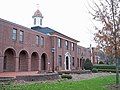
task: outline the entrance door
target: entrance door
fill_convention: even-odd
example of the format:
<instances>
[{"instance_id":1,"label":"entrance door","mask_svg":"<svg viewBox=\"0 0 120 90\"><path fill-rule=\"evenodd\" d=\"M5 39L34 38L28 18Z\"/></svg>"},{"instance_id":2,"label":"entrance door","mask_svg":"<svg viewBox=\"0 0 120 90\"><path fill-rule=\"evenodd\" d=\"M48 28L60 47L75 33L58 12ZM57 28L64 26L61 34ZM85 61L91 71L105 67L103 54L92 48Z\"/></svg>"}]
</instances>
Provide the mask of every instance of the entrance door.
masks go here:
<instances>
[{"instance_id":1,"label":"entrance door","mask_svg":"<svg viewBox=\"0 0 120 90\"><path fill-rule=\"evenodd\" d=\"M69 59L70 58L66 57L66 70L69 70Z\"/></svg>"}]
</instances>

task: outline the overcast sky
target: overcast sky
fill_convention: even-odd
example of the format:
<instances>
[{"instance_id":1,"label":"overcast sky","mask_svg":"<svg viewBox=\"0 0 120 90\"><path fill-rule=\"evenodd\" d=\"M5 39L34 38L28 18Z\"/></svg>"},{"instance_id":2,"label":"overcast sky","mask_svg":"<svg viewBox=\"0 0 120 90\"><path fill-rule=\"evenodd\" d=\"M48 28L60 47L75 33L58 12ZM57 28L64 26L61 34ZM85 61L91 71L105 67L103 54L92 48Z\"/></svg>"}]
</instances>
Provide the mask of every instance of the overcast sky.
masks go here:
<instances>
[{"instance_id":1,"label":"overcast sky","mask_svg":"<svg viewBox=\"0 0 120 90\"><path fill-rule=\"evenodd\" d=\"M0 3L0 18L16 23L27 27L29 28L33 26L33 23L32 16L37 9L37 5L35 4L39 4L39 9L41 12L44 18L43 19L43 27L49 27L57 31L70 37L80 41L79 45L86 47L89 47L91 43L93 47L94 46L95 46L93 38L93 31L94 33L93 27L93 23L90 21L93 19L91 19L87 9L87 0L1 0Z\"/></svg>"}]
</instances>

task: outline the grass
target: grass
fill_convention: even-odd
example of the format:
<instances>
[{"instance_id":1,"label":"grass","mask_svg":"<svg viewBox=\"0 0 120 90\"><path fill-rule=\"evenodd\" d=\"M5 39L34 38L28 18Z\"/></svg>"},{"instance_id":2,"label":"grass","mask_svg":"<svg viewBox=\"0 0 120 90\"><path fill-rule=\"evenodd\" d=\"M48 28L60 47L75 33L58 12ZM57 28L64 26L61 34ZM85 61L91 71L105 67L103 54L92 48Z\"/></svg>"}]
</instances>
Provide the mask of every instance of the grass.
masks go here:
<instances>
[{"instance_id":1,"label":"grass","mask_svg":"<svg viewBox=\"0 0 120 90\"><path fill-rule=\"evenodd\" d=\"M5 89L2 90L6 90L107 90L106 85L113 84L115 83L115 76L107 76L105 77L100 77L87 80L77 81L64 81L48 83L47 82L45 83L35 83L29 84L31 83L27 84L22 84L12 85L4 87ZM1 90L3 89L0 89Z\"/></svg>"}]
</instances>

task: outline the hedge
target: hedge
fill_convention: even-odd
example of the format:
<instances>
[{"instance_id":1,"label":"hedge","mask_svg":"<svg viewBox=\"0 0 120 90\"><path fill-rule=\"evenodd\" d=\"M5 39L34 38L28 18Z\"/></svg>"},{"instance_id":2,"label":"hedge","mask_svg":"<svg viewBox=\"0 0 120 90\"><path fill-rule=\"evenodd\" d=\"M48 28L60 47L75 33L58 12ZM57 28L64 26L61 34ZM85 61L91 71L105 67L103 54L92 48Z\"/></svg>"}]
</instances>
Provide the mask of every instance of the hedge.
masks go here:
<instances>
[{"instance_id":1,"label":"hedge","mask_svg":"<svg viewBox=\"0 0 120 90\"><path fill-rule=\"evenodd\" d=\"M72 76L68 74L64 74L66 75L61 75L61 79L62 78L72 79Z\"/></svg>"},{"instance_id":2,"label":"hedge","mask_svg":"<svg viewBox=\"0 0 120 90\"><path fill-rule=\"evenodd\" d=\"M100 65L97 64L92 67L95 68L99 71L106 72L111 72L115 73L116 71L116 66L115 65L111 65L99 64ZM119 73L120 71L120 66L119 68Z\"/></svg>"},{"instance_id":3,"label":"hedge","mask_svg":"<svg viewBox=\"0 0 120 90\"><path fill-rule=\"evenodd\" d=\"M98 71L98 69L94 68L92 70L93 73L97 73Z\"/></svg>"},{"instance_id":4,"label":"hedge","mask_svg":"<svg viewBox=\"0 0 120 90\"><path fill-rule=\"evenodd\" d=\"M114 69L98 69L98 71L107 72L117 73L116 72L116 70ZM120 70L119 71L120 73Z\"/></svg>"},{"instance_id":5,"label":"hedge","mask_svg":"<svg viewBox=\"0 0 120 90\"><path fill-rule=\"evenodd\" d=\"M93 68L100 69L116 69L116 66L114 65L110 65L101 64L97 65L94 65ZM120 68L119 67L119 69L120 69Z\"/></svg>"}]
</instances>

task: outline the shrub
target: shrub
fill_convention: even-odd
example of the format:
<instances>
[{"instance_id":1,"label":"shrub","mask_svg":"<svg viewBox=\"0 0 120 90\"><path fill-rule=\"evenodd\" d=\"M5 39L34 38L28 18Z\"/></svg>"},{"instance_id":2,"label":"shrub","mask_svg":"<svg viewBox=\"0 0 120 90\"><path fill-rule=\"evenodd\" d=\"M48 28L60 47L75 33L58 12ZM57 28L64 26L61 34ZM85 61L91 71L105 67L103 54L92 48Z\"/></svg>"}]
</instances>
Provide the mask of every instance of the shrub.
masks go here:
<instances>
[{"instance_id":1,"label":"shrub","mask_svg":"<svg viewBox=\"0 0 120 90\"><path fill-rule=\"evenodd\" d=\"M102 61L100 61L99 64L104 64L104 62Z\"/></svg>"},{"instance_id":2,"label":"shrub","mask_svg":"<svg viewBox=\"0 0 120 90\"><path fill-rule=\"evenodd\" d=\"M115 65L107 65L103 64L105 65L101 64L103 65L99 64L100 65L97 64L93 66L93 68L100 69L116 69Z\"/></svg>"},{"instance_id":3,"label":"shrub","mask_svg":"<svg viewBox=\"0 0 120 90\"><path fill-rule=\"evenodd\" d=\"M72 79L72 76L67 74L63 75L61 75L61 79L62 78Z\"/></svg>"},{"instance_id":4,"label":"shrub","mask_svg":"<svg viewBox=\"0 0 120 90\"><path fill-rule=\"evenodd\" d=\"M116 72L116 70L114 69L98 69L98 71L107 72L117 73ZM119 71L120 73L120 70Z\"/></svg>"},{"instance_id":5,"label":"shrub","mask_svg":"<svg viewBox=\"0 0 120 90\"><path fill-rule=\"evenodd\" d=\"M87 59L86 60L84 63L84 65L83 65L85 70L92 70L93 66L93 63L92 65L91 60Z\"/></svg>"},{"instance_id":6,"label":"shrub","mask_svg":"<svg viewBox=\"0 0 120 90\"><path fill-rule=\"evenodd\" d=\"M93 68L92 71L93 73L97 73L99 71L95 68Z\"/></svg>"}]
</instances>

